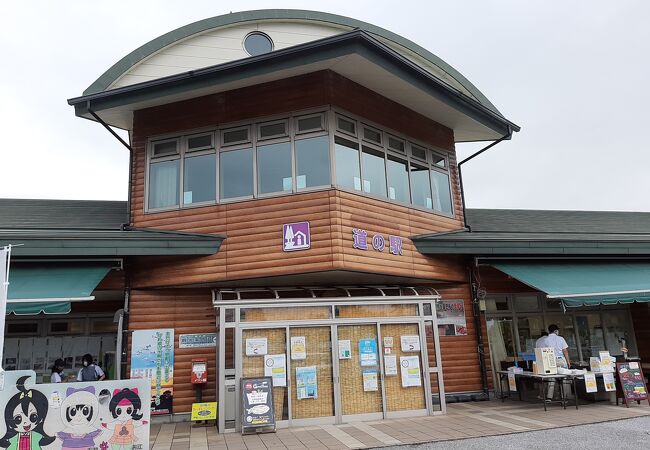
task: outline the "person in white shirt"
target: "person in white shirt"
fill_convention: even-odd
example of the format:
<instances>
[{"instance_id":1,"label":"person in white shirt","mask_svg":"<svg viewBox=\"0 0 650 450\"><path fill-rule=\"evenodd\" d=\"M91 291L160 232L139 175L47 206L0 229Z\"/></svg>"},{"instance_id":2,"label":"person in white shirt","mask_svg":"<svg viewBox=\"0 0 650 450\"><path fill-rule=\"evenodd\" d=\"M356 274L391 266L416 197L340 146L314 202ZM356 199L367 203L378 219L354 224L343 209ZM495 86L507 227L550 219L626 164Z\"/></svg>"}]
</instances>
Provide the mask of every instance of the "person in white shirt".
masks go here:
<instances>
[{"instance_id":1,"label":"person in white shirt","mask_svg":"<svg viewBox=\"0 0 650 450\"><path fill-rule=\"evenodd\" d=\"M548 347L553 348L555 354L557 367L568 369L570 366L570 359L568 349L568 345L565 339L559 335L559 326L553 324L548 327L549 334L544 339L542 343L544 347ZM547 394L547 401L552 401L555 393L555 382L551 381L549 384Z\"/></svg>"},{"instance_id":2,"label":"person in white shirt","mask_svg":"<svg viewBox=\"0 0 650 450\"><path fill-rule=\"evenodd\" d=\"M64 360L59 358L55 360L52 370L50 382L53 383L61 383L65 377L63 376Z\"/></svg>"},{"instance_id":3,"label":"person in white shirt","mask_svg":"<svg viewBox=\"0 0 650 450\"><path fill-rule=\"evenodd\" d=\"M548 332L544 331L542 331L541 334L541 336L537 339L535 344L535 348L541 348L546 347L545 343L546 341L546 337L548 337Z\"/></svg>"}]
</instances>

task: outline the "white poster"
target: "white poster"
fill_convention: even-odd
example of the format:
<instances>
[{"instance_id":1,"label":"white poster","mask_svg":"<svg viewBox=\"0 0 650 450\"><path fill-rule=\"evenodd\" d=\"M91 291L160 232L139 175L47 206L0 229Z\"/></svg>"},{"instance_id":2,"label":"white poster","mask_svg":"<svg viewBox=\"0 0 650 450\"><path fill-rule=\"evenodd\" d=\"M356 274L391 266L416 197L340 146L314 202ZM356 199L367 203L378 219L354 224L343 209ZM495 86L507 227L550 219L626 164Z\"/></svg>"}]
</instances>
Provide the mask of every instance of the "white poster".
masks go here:
<instances>
[{"instance_id":1,"label":"white poster","mask_svg":"<svg viewBox=\"0 0 650 450\"><path fill-rule=\"evenodd\" d=\"M338 345L339 359L350 359L351 357L351 341L349 340L338 340Z\"/></svg>"},{"instance_id":2,"label":"white poster","mask_svg":"<svg viewBox=\"0 0 650 450\"><path fill-rule=\"evenodd\" d=\"M615 372L615 361L610 355L609 351L600 351L599 356L601 364L601 372Z\"/></svg>"},{"instance_id":3,"label":"white poster","mask_svg":"<svg viewBox=\"0 0 650 450\"><path fill-rule=\"evenodd\" d=\"M597 387L596 378L594 373L585 373L584 375L586 391L588 393L592 393L597 392Z\"/></svg>"},{"instance_id":4,"label":"white poster","mask_svg":"<svg viewBox=\"0 0 650 450\"><path fill-rule=\"evenodd\" d=\"M264 375L272 377L274 387L284 387L287 385L286 362L286 354L278 354L276 355L266 355L265 358Z\"/></svg>"},{"instance_id":5,"label":"white poster","mask_svg":"<svg viewBox=\"0 0 650 450\"><path fill-rule=\"evenodd\" d=\"M364 392L374 391L378 391L378 374L376 370L372 369L363 369L363 388Z\"/></svg>"},{"instance_id":6,"label":"white poster","mask_svg":"<svg viewBox=\"0 0 650 450\"><path fill-rule=\"evenodd\" d=\"M306 360L306 340L305 336L292 336L291 339L291 360Z\"/></svg>"},{"instance_id":7,"label":"white poster","mask_svg":"<svg viewBox=\"0 0 650 450\"><path fill-rule=\"evenodd\" d=\"M614 373L609 372L611 373L604 373L603 376L603 380L606 392L616 391L616 387Z\"/></svg>"},{"instance_id":8,"label":"white poster","mask_svg":"<svg viewBox=\"0 0 650 450\"><path fill-rule=\"evenodd\" d=\"M400 359L401 373L402 383L402 387L410 387L421 386L420 367L419 356L401 356Z\"/></svg>"},{"instance_id":9,"label":"white poster","mask_svg":"<svg viewBox=\"0 0 650 450\"><path fill-rule=\"evenodd\" d=\"M398 374L397 365L396 355L385 355L384 357L384 361L385 375L388 376L395 376Z\"/></svg>"},{"instance_id":10,"label":"white poster","mask_svg":"<svg viewBox=\"0 0 650 450\"><path fill-rule=\"evenodd\" d=\"M517 392L516 379L514 372L508 372L507 377L508 375L508 380L509 390L513 392Z\"/></svg>"},{"instance_id":11,"label":"white poster","mask_svg":"<svg viewBox=\"0 0 650 450\"><path fill-rule=\"evenodd\" d=\"M420 351L420 343L419 336L416 335L412 336L401 336L401 348L402 352L416 352Z\"/></svg>"},{"instance_id":12,"label":"white poster","mask_svg":"<svg viewBox=\"0 0 650 450\"><path fill-rule=\"evenodd\" d=\"M246 340L246 356L262 356L268 354L268 343L267 338L251 338Z\"/></svg>"}]
</instances>

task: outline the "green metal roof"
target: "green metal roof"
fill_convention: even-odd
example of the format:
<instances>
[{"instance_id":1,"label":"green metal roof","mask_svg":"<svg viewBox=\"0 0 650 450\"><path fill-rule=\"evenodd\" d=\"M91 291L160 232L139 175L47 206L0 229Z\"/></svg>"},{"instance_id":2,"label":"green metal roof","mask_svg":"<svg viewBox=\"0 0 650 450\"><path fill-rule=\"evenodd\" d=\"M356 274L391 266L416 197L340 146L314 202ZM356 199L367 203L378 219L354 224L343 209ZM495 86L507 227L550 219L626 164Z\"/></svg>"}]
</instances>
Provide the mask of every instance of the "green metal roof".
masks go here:
<instances>
[{"instance_id":1,"label":"green metal roof","mask_svg":"<svg viewBox=\"0 0 650 450\"><path fill-rule=\"evenodd\" d=\"M475 99L495 113L501 115L495 106L467 79L450 65L426 49L407 39L383 28L368 23L344 16L322 12L306 10L284 9L266 9L239 12L207 18L184 26L164 34L143 45L122 58L104 73L83 92L83 96L104 91L121 76L131 68L166 47L200 33L217 28L221 28L252 21L275 20L304 20L329 23L351 29L358 29L393 42L415 53L441 69L448 74L470 92Z\"/></svg>"},{"instance_id":2,"label":"green metal roof","mask_svg":"<svg viewBox=\"0 0 650 450\"><path fill-rule=\"evenodd\" d=\"M520 261L518 262L500 262L490 264L499 270L538 290L545 292L548 298L561 299L565 305L573 307L623 303L644 302L650 301L650 263L633 263L610 262L587 263L583 262L538 262Z\"/></svg>"},{"instance_id":3,"label":"green metal roof","mask_svg":"<svg viewBox=\"0 0 650 450\"><path fill-rule=\"evenodd\" d=\"M636 212L558 211L528 210L476 210L468 209L467 213L468 223L472 231L465 230L416 236L412 239L419 252L426 254L450 254L480 256L524 256L528 255L553 256L650 256L650 213Z\"/></svg>"},{"instance_id":4,"label":"green metal roof","mask_svg":"<svg viewBox=\"0 0 650 450\"><path fill-rule=\"evenodd\" d=\"M124 223L128 222L127 211L127 202L119 201L52 200L37 199L0 199L0 230L7 229L32 229L36 228L57 229L114 229L119 230Z\"/></svg>"}]
</instances>

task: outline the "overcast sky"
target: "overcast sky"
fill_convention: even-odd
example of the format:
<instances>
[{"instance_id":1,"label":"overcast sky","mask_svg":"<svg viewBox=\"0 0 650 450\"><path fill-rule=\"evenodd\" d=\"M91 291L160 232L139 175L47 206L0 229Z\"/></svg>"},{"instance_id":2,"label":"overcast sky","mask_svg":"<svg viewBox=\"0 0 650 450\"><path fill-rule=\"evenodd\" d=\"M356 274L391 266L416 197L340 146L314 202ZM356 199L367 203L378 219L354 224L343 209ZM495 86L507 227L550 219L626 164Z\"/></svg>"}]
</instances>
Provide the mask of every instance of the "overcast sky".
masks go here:
<instances>
[{"instance_id":1,"label":"overcast sky","mask_svg":"<svg viewBox=\"0 0 650 450\"><path fill-rule=\"evenodd\" d=\"M545 0L407 1L214 1L37 1L5 3L0 29L0 50L3 63L0 72L0 123L3 131L0 152L0 197L126 200L128 151L97 123L75 117L65 100L75 97L121 57L159 35L194 21L234 11L268 8L294 8L320 10L348 16L381 26L416 42L448 62L474 83L507 117L523 128L510 142L500 144L463 167L468 207L500 208L626 210L650 211L650 150L645 132L650 129L650 2L641 0L594 1ZM458 146L459 160L480 146L467 144Z\"/></svg>"}]
</instances>

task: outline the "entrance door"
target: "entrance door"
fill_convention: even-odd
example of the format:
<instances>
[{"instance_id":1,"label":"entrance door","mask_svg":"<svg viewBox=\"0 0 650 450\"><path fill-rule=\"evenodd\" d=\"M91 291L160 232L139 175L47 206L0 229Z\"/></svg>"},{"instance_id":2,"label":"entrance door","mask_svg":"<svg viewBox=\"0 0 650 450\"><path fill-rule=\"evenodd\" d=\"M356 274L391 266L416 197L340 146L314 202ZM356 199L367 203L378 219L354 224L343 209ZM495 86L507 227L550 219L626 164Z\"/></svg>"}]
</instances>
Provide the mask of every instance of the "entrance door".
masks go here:
<instances>
[{"instance_id":1,"label":"entrance door","mask_svg":"<svg viewBox=\"0 0 650 450\"><path fill-rule=\"evenodd\" d=\"M424 373L428 372L428 364L423 368L421 355L423 346L427 343L421 339L418 324L414 323L392 323L380 325L381 339L381 345L383 356L383 378L385 398L386 418L402 415L401 412L408 411L408 415L413 415L413 411L418 411L423 415L427 414L426 403Z\"/></svg>"},{"instance_id":2,"label":"entrance door","mask_svg":"<svg viewBox=\"0 0 650 450\"><path fill-rule=\"evenodd\" d=\"M377 324L360 324L358 325L337 325L338 355L341 415L343 422L358 420L383 419L383 406Z\"/></svg>"}]
</instances>

